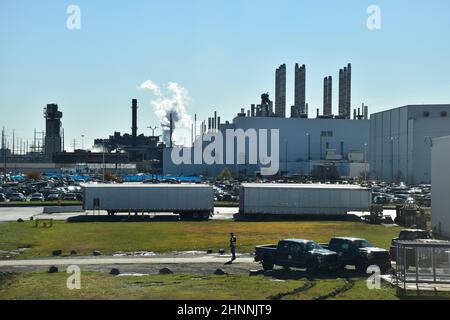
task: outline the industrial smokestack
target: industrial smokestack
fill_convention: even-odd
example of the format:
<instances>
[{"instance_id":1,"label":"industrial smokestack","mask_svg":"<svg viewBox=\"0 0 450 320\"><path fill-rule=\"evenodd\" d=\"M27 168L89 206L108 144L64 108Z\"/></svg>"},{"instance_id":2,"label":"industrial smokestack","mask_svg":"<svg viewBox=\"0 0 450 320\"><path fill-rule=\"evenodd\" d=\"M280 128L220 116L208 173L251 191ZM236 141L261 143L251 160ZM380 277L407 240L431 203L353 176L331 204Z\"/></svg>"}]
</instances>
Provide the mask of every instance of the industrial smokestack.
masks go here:
<instances>
[{"instance_id":1,"label":"industrial smokestack","mask_svg":"<svg viewBox=\"0 0 450 320\"><path fill-rule=\"evenodd\" d=\"M368 106L364 105L364 103L362 104L363 114L363 118L366 120L368 120L369 116L368 115Z\"/></svg>"},{"instance_id":2,"label":"industrial smokestack","mask_svg":"<svg viewBox=\"0 0 450 320\"><path fill-rule=\"evenodd\" d=\"M220 130L221 119L220 116L217 118L217 130Z\"/></svg>"},{"instance_id":3,"label":"industrial smokestack","mask_svg":"<svg viewBox=\"0 0 450 320\"><path fill-rule=\"evenodd\" d=\"M137 107L138 109L137 103L137 99L132 99L132 140L133 146L136 146L137 128Z\"/></svg>"},{"instance_id":4,"label":"industrial smokestack","mask_svg":"<svg viewBox=\"0 0 450 320\"><path fill-rule=\"evenodd\" d=\"M218 112L214 111L214 121L213 128L215 132L217 128L217 113Z\"/></svg>"},{"instance_id":5,"label":"industrial smokestack","mask_svg":"<svg viewBox=\"0 0 450 320\"><path fill-rule=\"evenodd\" d=\"M197 114L195 114L194 117L193 131L194 139L194 143L197 137Z\"/></svg>"},{"instance_id":6,"label":"industrial smokestack","mask_svg":"<svg viewBox=\"0 0 450 320\"><path fill-rule=\"evenodd\" d=\"M170 148L174 147L173 146L173 117L171 112L170 114Z\"/></svg>"}]
</instances>

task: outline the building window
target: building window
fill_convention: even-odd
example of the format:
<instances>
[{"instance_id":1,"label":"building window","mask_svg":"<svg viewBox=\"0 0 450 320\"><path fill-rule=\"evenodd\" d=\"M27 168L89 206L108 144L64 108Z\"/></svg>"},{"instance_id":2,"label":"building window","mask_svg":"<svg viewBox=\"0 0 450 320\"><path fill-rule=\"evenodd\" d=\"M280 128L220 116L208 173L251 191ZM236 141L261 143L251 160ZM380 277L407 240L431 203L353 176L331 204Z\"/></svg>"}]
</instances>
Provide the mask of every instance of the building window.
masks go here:
<instances>
[{"instance_id":1,"label":"building window","mask_svg":"<svg viewBox=\"0 0 450 320\"><path fill-rule=\"evenodd\" d=\"M326 134L330 137L334 136L333 135L333 131L328 131L328 134Z\"/></svg>"},{"instance_id":2,"label":"building window","mask_svg":"<svg viewBox=\"0 0 450 320\"><path fill-rule=\"evenodd\" d=\"M441 117L447 117L447 111L441 111Z\"/></svg>"},{"instance_id":3,"label":"building window","mask_svg":"<svg viewBox=\"0 0 450 320\"><path fill-rule=\"evenodd\" d=\"M423 114L424 117L429 117L430 116L430 112L428 111L424 111Z\"/></svg>"}]
</instances>

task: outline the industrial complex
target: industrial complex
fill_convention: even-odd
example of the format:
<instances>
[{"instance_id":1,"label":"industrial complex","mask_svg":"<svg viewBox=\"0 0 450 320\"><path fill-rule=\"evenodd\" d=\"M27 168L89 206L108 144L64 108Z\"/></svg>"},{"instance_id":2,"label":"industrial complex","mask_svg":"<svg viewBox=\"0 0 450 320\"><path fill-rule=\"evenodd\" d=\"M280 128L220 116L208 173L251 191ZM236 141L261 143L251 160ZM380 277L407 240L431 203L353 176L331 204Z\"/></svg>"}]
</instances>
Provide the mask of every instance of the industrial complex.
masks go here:
<instances>
[{"instance_id":1,"label":"industrial complex","mask_svg":"<svg viewBox=\"0 0 450 320\"><path fill-rule=\"evenodd\" d=\"M238 144L228 145L230 141L223 141L222 149L217 151L216 158L234 158L233 163L218 161L211 163L194 161L195 146L200 146L202 153L220 132L224 137L228 131L241 132L249 139L250 129L259 132L271 132L278 130L278 159L276 176L311 176L323 179L333 179L337 177L359 177L394 182L405 182L409 184L429 183L431 179L430 151L432 138L450 135L450 105L411 105L388 110L369 115L368 106L364 104L352 109L351 91L352 83L352 67L350 63L339 70L339 80L337 114L333 113L332 75L324 77L323 88L323 104L322 113L317 107L315 117L311 116L306 96L306 65L296 63L294 71L294 103L290 108L290 117L287 117L286 82L287 65L283 64L275 72L275 102L270 101L269 93L262 93L260 104L253 104L247 109L243 107L231 121L223 121L216 111L207 121L197 122L197 114L192 128L192 145L183 152L184 159L191 159L180 164L173 161L172 152L176 147L172 138L176 123L171 116L168 132L164 132L163 140L155 132L155 126L151 137L138 133L137 123L138 113L138 100L131 99L131 133L115 132L107 138L96 138L93 144L93 150L76 148L70 152L66 151L62 124L63 112L57 104L48 104L44 109L45 131L34 131L34 141L28 142L7 134L3 128L0 159L5 171L53 173L83 167L86 172L104 167L107 171L145 173L171 175L190 175L215 177L226 168L234 175L245 177L256 177L261 175L262 164L250 162L249 153L253 143L245 139L243 150ZM268 138L267 149L277 151L271 144L272 140ZM226 154L232 151L233 155Z\"/></svg>"},{"instance_id":2,"label":"industrial complex","mask_svg":"<svg viewBox=\"0 0 450 320\"><path fill-rule=\"evenodd\" d=\"M449 0L365 3L361 1L133 1L129 3L104 0L63 3L55 1L30 2L5 0L0 5L2 54L0 60L0 210L0 300L16 314L26 310L62 317L66 313L53 311L58 303L40 307L35 301L115 301L110 305L91 308L101 314L122 312L127 316L138 311L175 319L256 318L281 318L285 313L301 316L317 308L318 301L450 300L450 84L449 41ZM383 319L395 309L405 318L417 307L381 308L379 303L366 311L379 311ZM127 307L127 301L145 300L146 308ZM32 301L33 308L19 308L9 301ZM335 302L328 310L334 319L341 305ZM352 307L342 305L345 317L357 314ZM73 311L86 314L86 308L69 308ZM316 301L311 309L306 302Z\"/></svg>"}]
</instances>

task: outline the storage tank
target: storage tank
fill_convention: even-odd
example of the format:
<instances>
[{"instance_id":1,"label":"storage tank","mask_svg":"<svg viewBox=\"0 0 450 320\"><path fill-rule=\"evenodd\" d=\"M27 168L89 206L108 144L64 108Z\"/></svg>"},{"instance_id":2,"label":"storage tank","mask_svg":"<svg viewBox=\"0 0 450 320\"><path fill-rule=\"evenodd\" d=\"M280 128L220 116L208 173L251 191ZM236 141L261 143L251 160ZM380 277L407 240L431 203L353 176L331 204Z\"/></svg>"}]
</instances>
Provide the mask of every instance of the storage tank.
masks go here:
<instances>
[{"instance_id":1,"label":"storage tank","mask_svg":"<svg viewBox=\"0 0 450 320\"><path fill-rule=\"evenodd\" d=\"M306 184L254 184L242 184L240 191L240 214L245 215L260 214L265 215L270 214L277 215L308 215L312 214L323 215L343 215L350 211L368 211L371 204L371 189L353 185Z\"/></svg>"},{"instance_id":2,"label":"storage tank","mask_svg":"<svg viewBox=\"0 0 450 320\"><path fill-rule=\"evenodd\" d=\"M106 210L110 216L120 212L133 213L147 213L154 212L159 213L168 212L180 215L181 219L208 219L213 214L214 204L213 188L208 185L186 184L85 184L83 187L83 210Z\"/></svg>"}]
</instances>

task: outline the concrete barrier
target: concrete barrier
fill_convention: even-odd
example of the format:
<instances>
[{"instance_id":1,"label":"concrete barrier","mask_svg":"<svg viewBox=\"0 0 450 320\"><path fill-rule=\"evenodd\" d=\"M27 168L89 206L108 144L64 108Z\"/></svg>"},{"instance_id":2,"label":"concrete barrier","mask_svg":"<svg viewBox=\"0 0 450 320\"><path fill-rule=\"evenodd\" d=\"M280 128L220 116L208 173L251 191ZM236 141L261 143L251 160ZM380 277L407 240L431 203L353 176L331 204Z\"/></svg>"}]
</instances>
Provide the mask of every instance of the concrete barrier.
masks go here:
<instances>
[{"instance_id":1,"label":"concrete barrier","mask_svg":"<svg viewBox=\"0 0 450 320\"><path fill-rule=\"evenodd\" d=\"M51 207L44 207L43 209L43 213L45 214L64 213L81 212L84 212L84 209L83 211L82 206L53 206Z\"/></svg>"}]
</instances>

